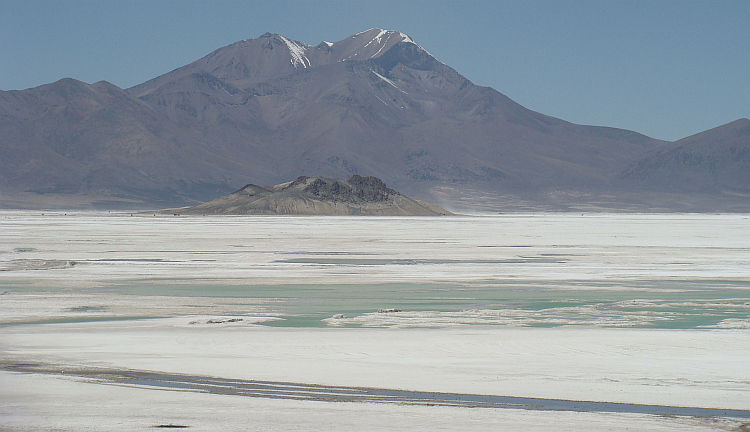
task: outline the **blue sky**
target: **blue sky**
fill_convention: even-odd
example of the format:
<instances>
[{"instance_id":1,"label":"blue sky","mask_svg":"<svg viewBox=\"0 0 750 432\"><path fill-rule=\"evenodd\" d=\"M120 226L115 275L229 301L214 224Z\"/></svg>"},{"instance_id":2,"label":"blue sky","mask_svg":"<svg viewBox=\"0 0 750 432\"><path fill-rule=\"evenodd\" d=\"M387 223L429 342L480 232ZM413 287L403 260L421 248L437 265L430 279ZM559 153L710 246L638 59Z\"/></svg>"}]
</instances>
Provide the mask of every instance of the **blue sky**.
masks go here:
<instances>
[{"instance_id":1,"label":"blue sky","mask_svg":"<svg viewBox=\"0 0 750 432\"><path fill-rule=\"evenodd\" d=\"M335 42L360 31L376 27L406 32L428 51L478 85L490 86L530 109L577 123L627 128L659 139L674 140L750 115L750 0L572 1L359 1L97 0L0 0L0 90L24 89L70 77L91 83L105 79L124 89L191 62L220 47L268 32L277 33L312 45L324 40Z\"/></svg>"}]
</instances>

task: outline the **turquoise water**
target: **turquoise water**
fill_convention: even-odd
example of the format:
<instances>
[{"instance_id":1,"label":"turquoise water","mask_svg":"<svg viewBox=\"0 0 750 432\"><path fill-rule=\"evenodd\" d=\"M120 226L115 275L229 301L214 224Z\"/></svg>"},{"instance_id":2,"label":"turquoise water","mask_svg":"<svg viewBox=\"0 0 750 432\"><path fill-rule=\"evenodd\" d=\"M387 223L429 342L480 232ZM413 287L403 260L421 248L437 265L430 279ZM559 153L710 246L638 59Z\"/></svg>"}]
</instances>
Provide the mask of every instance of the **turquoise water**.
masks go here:
<instances>
[{"instance_id":1,"label":"turquoise water","mask_svg":"<svg viewBox=\"0 0 750 432\"><path fill-rule=\"evenodd\" d=\"M596 283L590 281L475 283L300 284L296 285L225 285L174 279L140 279L114 283L95 291L142 296L202 297L233 299L247 299L248 304L263 304L266 314L282 318L263 325L293 327L323 327L331 325L351 327L406 326L419 327L440 327L456 325L497 325L534 327L581 326L686 329L725 327L743 328L750 318L750 284L746 281L718 280L700 281L639 281ZM35 290L26 284L15 285L6 281L2 286L2 290L27 292ZM379 314L378 309L400 309L399 313ZM346 319L330 320L333 315L344 315Z\"/></svg>"},{"instance_id":2,"label":"turquoise water","mask_svg":"<svg viewBox=\"0 0 750 432\"><path fill-rule=\"evenodd\" d=\"M200 297L203 305L193 310L214 313L243 311L284 318L266 325L306 327L319 326L417 326L486 325L542 327L581 326L664 328L750 328L750 226L747 215L539 214L440 218L325 218L321 217L141 218L102 214L50 217L21 214L0 220L0 292L49 292L74 295L91 293L142 296ZM98 315L136 315L139 310L113 309ZM170 314L169 299L160 298L158 308L156 313ZM397 309L402 312L377 313L381 309ZM98 311L80 311L80 315L96 315ZM190 312L192 304L175 313Z\"/></svg>"}]
</instances>

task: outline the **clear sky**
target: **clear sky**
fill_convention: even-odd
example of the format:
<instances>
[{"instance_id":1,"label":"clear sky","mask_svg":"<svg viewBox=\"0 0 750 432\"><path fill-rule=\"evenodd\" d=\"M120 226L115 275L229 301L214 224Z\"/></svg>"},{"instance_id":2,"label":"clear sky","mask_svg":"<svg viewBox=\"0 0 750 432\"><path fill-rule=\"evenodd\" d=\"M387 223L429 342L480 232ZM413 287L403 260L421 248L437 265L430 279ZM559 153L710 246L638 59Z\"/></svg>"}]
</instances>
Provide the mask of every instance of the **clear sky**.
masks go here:
<instances>
[{"instance_id":1,"label":"clear sky","mask_svg":"<svg viewBox=\"0 0 750 432\"><path fill-rule=\"evenodd\" d=\"M313 45L325 40L333 42L372 27L403 31L440 60L479 85L490 86L530 109L577 123L627 128L660 139L675 140L743 117L750 118L750 0L715 0L477 1L423 1L417 0L327 1L275 0L253 1L205 0L0 0L0 90L25 89L69 77L91 83L105 79L125 89L191 62L220 47L270 31Z\"/></svg>"}]
</instances>

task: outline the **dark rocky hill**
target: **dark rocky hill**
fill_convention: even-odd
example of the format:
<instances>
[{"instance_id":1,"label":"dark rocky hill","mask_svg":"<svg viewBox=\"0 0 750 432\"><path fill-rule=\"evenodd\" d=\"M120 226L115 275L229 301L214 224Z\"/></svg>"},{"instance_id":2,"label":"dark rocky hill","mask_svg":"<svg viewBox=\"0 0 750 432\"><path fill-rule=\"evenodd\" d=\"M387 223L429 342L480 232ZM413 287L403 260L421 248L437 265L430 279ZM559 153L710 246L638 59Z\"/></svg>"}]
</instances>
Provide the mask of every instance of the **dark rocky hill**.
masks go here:
<instances>
[{"instance_id":1,"label":"dark rocky hill","mask_svg":"<svg viewBox=\"0 0 750 432\"><path fill-rule=\"evenodd\" d=\"M309 45L270 33L224 47L192 63L127 90L102 82L91 85L70 79L27 90L0 92L0 207L67 205L109 207L159 207L200 203L228 193L245 184L278 184L303 172L327 178L345 178L354 174L374 175L407 194L448 206L484 209L648 208L650 202L639 199L639 191L654 193L644 182L626 182L624 173L635 162L669 144L630 131L573 124L526 109L491 88L477 86L434 57L403 33L372 28L335 43Z\"/></svg>"},{"instance_id":2,"label":"dark rocky hill","mask_svg":"<svg viewBox=\"0 0 750 432\"><path fill-rule=\"evenodd\" d=\"M272 186L259 186L250 184L231 194L194 207L164 210L163 213L171 213L193 215L199 214L238 215L362 215L385 216L446 216L452 213L426 202L411 199L387 187L380 179L371 176L365 177L354 175L346 179L301 176L294 181Z\"/></svg>"}]
</instances>

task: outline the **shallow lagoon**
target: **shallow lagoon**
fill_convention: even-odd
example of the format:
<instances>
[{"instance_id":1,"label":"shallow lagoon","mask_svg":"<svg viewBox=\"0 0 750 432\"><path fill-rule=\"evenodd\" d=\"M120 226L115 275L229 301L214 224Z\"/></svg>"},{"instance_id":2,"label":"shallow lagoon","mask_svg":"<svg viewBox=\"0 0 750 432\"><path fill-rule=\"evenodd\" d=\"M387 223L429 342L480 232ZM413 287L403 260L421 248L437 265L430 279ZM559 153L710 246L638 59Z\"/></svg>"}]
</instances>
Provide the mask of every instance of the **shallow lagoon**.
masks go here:
<instances>
[{"instance_id":1,"label":"shallow lagoon","mask_svg":"<svg viewBox=\"0 0 750 432\"><path fill-rule=\"evenodd\" d=\"M750 221L747 215L680 215L546 214L424 218L268 217L174 217L121 214L0 212L0 428L10 430L111 430L127 425L128 430L150 430L159 425L188 425L194 430L247 430L250 423L266 430L392 430L394 425L407 430L651 430L655 431L732 430L748 426L750 395L750 243ZM267 381L273 387L338 386L356 391L365 387L388 393L400 389L472 398L479 395L553 401L581 407L575 412L517 406L490 408L370 403L334 403L328 400L284 400L189 390L179 391L117 379L137 375L193 377L212 387L215 383ZM644 415L649 405L714 415ZM618 414L594 409L599 402L628 404L633 410Z\"/></svg>"},{"instance_id":2,"label":"shallow lagoon","mask_svg":"<svg viewBox=\"0 0 750 432\"><path fill-rule=\"evenodd\" d=\"M267 323L273 326L405 326L498 325L543 327L573 325L660 328L748 328L750 311L750 219L745 215L686 215L544 214L433 218L277 217L152 217L143 215L3 213L0 217L0 289L7 293L40 292L232 299L225 301L233 313L242 313L238 299L248 299L252 314L272 315L283 319ZM104 304L79 310L80 320L122 316ZM155 316L152 311L134 309L127 316ZM378 309L400 309L402 313L378 314ZM213 311L219 314L222 301L215 302Z\"/></svg>"}]
</instances>

